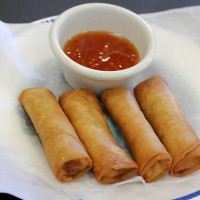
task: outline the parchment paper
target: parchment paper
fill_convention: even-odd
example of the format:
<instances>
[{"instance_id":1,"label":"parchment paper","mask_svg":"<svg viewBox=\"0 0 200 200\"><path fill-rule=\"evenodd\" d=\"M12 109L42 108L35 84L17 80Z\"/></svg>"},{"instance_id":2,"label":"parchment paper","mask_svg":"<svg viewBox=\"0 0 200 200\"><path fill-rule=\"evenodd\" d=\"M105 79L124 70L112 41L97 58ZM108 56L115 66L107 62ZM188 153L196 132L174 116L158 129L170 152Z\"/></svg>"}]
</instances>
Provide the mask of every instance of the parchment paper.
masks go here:
<instances>
[{"instance_id":1,"label":"parchment paper","mask_svg":"<svg viewBox=\"0 0 200 200\"><path fill-rule=\"evenodd\" d=\"M71 88L64 79L60 69L60 63L56 60L51 51L48 40L48 35L51 23L7 24L0 21L0 192L6 192L27 200L60 199L58 200L77 199L105 199L114 200L125 199L164 200L177 198L194 192L200 190L200 170L182 178L173 177L169 174L154 183L145 184L142 178L138 176L134 177L128 181L111 185L99 185L91 171L76 181L69 183L60 183L55 177L47 161L40 141L29 118L18 102L18 96L23 89L36 86L48 88L58 97L62 93ZM185 114L198 136L200 136L200 6L177 9L161 12L141 15L151 26L155 34L157 42L157 51L156 56L150 67L145 71L134 77L134 86L143 80L153 75L158 74L162 75L167 81L170 87L177 97L183 109ZM120 130L108 117L108 122L119 145L127 150L126 145L122 139Z\"/></svg>"}]
</instances>

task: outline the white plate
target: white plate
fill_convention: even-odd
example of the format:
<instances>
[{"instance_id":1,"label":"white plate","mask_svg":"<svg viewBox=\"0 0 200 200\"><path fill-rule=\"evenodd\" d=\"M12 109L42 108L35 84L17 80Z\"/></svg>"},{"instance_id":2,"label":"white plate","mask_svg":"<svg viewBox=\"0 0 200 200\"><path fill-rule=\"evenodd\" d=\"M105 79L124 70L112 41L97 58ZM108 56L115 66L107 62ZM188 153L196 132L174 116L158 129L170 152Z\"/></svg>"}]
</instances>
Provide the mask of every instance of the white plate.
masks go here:
<instances>
[{"instance_id":1,"label":"white plate","mask_svg":"<svg viewBox=\"0 0 200 200\"><path fill-rule=\"evenodd\" d=\"M182 178L178 178L168 175L153 183L145 185L141 183L131 183L118 186L114 185L108 187L97 183L92 173L88 173L75 182L69 183L61 183L56 180L49 166L45 156L40 142L29 119L17 101L18 94L25 88L38 86L50 89L57 97L62 93L72 88L65 81L59 68L59 63L54 57L50 49L48 39L48 33L51 23L55 18L55 16L36 21L31 24L16 25L10 24L1 24L0 49L2 66L7 66L0 68L0 74L9 74L9 76L2 76L0 80L0 106L1 118L0 134L1 138L0 143L0 157L1 161L0 180L0 191L10 193L23 199L89 199L125 199L129 199L162 200L179 198L183 200L200 195L199 187L200 183L200 170L188 176ZM144 15L145 19L149 22L156 35L157 41L157 53L154 61L149 69L135 77L135 85L148 77L156 74L160 74L165 77L178 99L189 121L196 132L200 137L200 92L199 88L200 82L199 76L200 72L200 42L198 29L196 29L198 23L194 19L187 22L185 16L191 16L196 12L200 10L192 9L181 9L175 12L165 12L158 14ZM119 131L116 127L111 125L112 130L115 134ZM115 136L119 143L122 138ZM185 27L191 28L187 31ZM180 26L180 22L185 25ZM119 145L124 146L123 142ZM173 15L177 15L175 19Z\"/></svg>"}]
</instances>

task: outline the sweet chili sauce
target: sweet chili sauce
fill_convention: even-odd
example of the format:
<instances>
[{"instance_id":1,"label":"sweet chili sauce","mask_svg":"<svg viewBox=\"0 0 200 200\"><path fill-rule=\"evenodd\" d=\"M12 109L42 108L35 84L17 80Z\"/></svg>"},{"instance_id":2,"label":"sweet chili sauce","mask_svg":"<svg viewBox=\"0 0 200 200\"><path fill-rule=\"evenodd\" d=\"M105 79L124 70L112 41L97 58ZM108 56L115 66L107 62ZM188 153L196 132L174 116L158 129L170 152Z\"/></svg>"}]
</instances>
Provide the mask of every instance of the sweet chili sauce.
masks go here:
<instances>
[{"instance_id":1,"label":"sweet chili sauce","mask_svg":"<svg viewBox=\"0 0 200 200\"><path fill-rule=\"evenodd\" d=\"M109 32L101 31L91 31L82 33L76 35L67 41L63 49L64 53L70 58L74 61L86 67L93 69L105 71L112 71L121 70L132 67L138 63L140 59L139 54L135 46L130 41L123 37Z\"/></svg>"}]
</instances>

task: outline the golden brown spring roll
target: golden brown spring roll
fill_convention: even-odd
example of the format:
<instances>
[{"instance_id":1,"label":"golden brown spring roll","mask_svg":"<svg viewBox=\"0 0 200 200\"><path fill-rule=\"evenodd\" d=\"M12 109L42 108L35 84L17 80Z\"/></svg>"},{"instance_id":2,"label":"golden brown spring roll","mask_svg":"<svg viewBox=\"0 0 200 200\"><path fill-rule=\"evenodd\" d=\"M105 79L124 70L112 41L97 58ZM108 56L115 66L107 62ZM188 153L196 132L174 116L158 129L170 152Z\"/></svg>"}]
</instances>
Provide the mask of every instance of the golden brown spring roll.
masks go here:
<instances>
[{"instance_id":1,"label":"golden brown spring roll","mask_svg":"<svg viewBox=\"0 0 200 200\"><path fill-rule=\"evenodd\" d=\"M72 181L76 179L82 175L90 169L92 165L92 162L86 151L84 147L80 141L74 129L58 103L55 97L49 90L42 88L30 88L23 91L19 97L19 100L28 114L34 126L36 131L39 135L48 160L50 165L54 172L56 177L61 181Z\"/></svg>"},{"instance_id":2,"label":"golden brown spring roll","mask_svg":"<svg viewBox=\"0 0 200 200\"><path fill-rule=\"evenodd\" d=\"M137 100L147 119L150 123L158 136L168 151L171 155L173 160L172 165L171 173L175 176L183 176L188 174L196 170L200 169L200 140L195 133L190 125L186 119L182 110L176 98L172 92L169 88L165 80L161 76L157 75L142 82L136 86L134 90Z\"/></svg>"},{"instance_id":3,"label":"golden brown spring roll","mask_svg":"<svg viewBox=\"0 0 200 200\"><path fill-rule=\"evenodd\" d=\"M139 174L144 178L146 182L151 182L156 180L167 173L170 169L171 165L171 157L166 150L154 132L152 128L145 118L139 107L133 94L129 89L125 88L114 88L103 92L103 93L101 98L105 106L115 121L119 126L122 131L124 137L128 144L135 159L139 166Z\"/></svg>"},{"instance_id":4,"label":"golden brown spring roll","mask_svg":"<svg viewBox=\"0 0 200 200\"><path fill-rule=\"evenodd\" d=\"M60 96L59 102L75 129L80 139L84 145L93 162L93 166L92 168L97 179L100 183L107 184L115 183L121 181L125 180L131 177L138 171L138 167L136 163L119 147L114 139L110 130L108 126L96 96L94 92L88 89L81 89L69 91Z\"/></svg>"}]
</instances>

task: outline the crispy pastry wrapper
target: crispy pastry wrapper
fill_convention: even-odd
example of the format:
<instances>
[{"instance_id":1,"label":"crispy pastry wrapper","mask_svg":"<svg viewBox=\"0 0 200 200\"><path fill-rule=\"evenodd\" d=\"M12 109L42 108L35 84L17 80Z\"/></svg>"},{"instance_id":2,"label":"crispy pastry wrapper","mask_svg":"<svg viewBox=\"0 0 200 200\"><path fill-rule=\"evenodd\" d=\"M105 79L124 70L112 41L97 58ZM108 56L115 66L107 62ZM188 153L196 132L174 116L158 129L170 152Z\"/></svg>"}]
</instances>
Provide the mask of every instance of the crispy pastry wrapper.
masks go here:
<instances>
[{"instance_id":1,"label":"crispy pastry wrapper","mask_svg":"<svg viewBox=\"0 0 200 200\"><path fill-rule=\"evenodd\" d=\"M139 104L147 119L150 123L158 136L172 157L173 161L171 170L171 174L175 176L183 176L200 169L200 140L190 125L185 116L175 96L168 86L167 82L166 82L162 76L156 75L142 82L134 88L135 95Z\"/></svg>"},{"instance_id":2,"label":"crispy pastry wrapper","mask_svg":"<svg viewBox=\"0 0 200 200\"><path fill-rule=\"evenodd\" d=\"M120 148L115 141L109 128L105 117L100 106L97 98L94 92L88 89L81 89L75 90L68 91L60 96L59 101L60 104L67 116L74 127L79 137L86 149L92 160L93 164L92 168L97 179L99 183L108 184L114 183L126 180L132 176L138 171L138 167L136 163L127 155L125 151Z\"/></svg>"},{"instance_id":3,"label":"crispy pastry wrapper","mask_svg":"<svg viewBox=\"0 0 200 200\"><path fill-rule=\"evenodd\" d=\"M92 167L92 162L86 151L84 147L80 141L74 129L58 103L55 97L52 92L46 89L42 88L30 88L24 90L19 97L19 101L22 105L28 114L41 140L46 156L55 175L60 181L66 181L66 182L75 180L82 175L88 171Z\"/></svg>"},{"instance_id":4,"label":"crispy pastry wrapper","mask_svg":"<svg viewBox=\"0 0 200 200\"><path fill-rule=\"evenodd\" d=\"M139 174L144 178L146 182L151 182L156 180L167 173L170 169L171 165L171 157L166 150L154 132L152 128L145 118L139 107L133 94L129 89L125 88L115 88L107 90L103 93L101 97L104 104L116 123L117 123L122 131L124 137L128 144L135 159L139 166Z\"/></svg>"}]
</instances>

